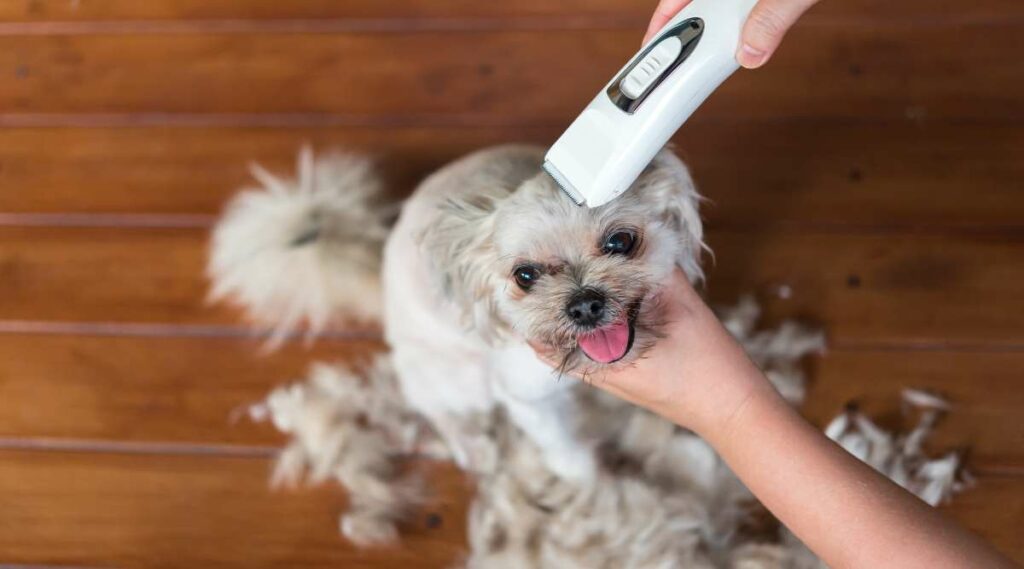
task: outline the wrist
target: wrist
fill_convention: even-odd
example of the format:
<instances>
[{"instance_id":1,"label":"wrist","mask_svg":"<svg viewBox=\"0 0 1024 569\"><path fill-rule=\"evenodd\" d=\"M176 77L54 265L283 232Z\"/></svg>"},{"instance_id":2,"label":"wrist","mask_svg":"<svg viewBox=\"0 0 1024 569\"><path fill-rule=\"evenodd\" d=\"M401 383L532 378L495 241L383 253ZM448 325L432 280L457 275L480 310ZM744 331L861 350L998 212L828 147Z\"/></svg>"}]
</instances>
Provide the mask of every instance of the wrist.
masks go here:
<instances>
[{"instance_id":1,"label":"wrist","mask_svg":"<svg viewBox=\"0 0 1024 569\"><path fill-rule=\"evenodd\" d=\"M752 361L740 345L703 302L698 300L701 304L690 308L687 319L677 322L669 335L676 345L674 361L670 364L677 376L682 372L681 382L685 382L672 398L655 410L677 423L687 427L709 440L719 438L734 429L737 422L743 419L751 409L778 402L787 405L762 372Z\"/></svg>"},{"instance_id":2,"label":"wrist","mask_svg":"<svg viewBox=\"0 0 1024 569\"><path fill-rule=\"evenodd\" d=\"M693 430L717 449L721 450L731 442L748 436L753 432L771 425L784 416L795 412L766 379L762 381L749 383L743 390L738 390L725 400L719 410L704 417L694 425Z\"/></svg>"}]
</instances>

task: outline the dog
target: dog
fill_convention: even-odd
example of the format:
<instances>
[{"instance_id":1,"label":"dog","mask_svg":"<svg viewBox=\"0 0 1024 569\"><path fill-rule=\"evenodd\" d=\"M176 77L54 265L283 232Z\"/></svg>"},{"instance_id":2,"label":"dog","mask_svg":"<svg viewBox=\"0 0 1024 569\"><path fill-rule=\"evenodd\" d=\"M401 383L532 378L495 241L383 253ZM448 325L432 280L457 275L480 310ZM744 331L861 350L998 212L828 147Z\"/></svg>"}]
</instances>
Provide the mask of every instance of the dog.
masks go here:
<instances>
[{"instance_id":1,"label":"dog","mask_svg":"<svg viewBox=\"0 0 1024 569\"><path fill-rule=\"evenodd\" d=\"M703 246L698 194L685 164L667 149L660 152L627 193L611 203L592 209L576 206L541 169L544 150L536 146L508 145L481 150L448 164L422 182L403 205L396 224L386 230L395 208L380 201L382 184L367 159L349 154L326 154L315 160L308 149L300 155L298 182L293 186L256 167L253 171L266 189L244 192L232 202L214 233L210 270L214 299L232 298L244 306L254 322L275 327L272 337L277 342L304 320L313 334L329 326L338 312L371 320L382 304L384 330L403 397L414 410L427 417L461 467L474 468L474 442L461 425L465 417L499 408L540 447L546 466L565 480L589 480L596 469L592 445L573 428L575 379L605 366L630 365L656 342L660 332L659 290L676 266L695 281L701 279L700 258ZM534 350L559 364L552 369ZM382 263L375 255L385 238Z\"/></svg>"},{"instance_id":2,"label":"dog","mask_svg":"<svg viewBox=\"0 0 1024 569\"><path fill-rule=\"evenodd\" d=\"M449 164L425 180L407 201L385 247L383 267L385 333L403 392L410 404L430 419L460 465L472 467L472 444L460 438L459 417L502 405L515 425L526 433L542 450L545 463L554 473L571 480L591 477L595 467L591 446L574 435L570 374L583 376L600 367L628 365L656 343L661 325L657 293L677 265L695 280L701 277L699 260L703 244L698 195L685 164L667 150L661 152L628 192L614 202L592 209L576 206L541 169L544 149L530 146L503 146L479 151ZM534 347L559 365L554 369L537 357Z\"/></svg>"}]
</instances>

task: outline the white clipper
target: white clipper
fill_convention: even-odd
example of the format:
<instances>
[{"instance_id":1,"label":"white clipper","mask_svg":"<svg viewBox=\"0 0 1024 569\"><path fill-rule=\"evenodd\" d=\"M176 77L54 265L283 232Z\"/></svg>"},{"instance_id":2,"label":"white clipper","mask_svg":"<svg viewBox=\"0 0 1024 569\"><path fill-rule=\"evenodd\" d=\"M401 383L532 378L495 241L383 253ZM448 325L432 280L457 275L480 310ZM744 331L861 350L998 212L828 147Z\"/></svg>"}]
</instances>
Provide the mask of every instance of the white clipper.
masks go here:
<instances>
[{"instance_id":1,"label":"white clipper","mask_svg":"<svg viewBox=\"0 0 1024 569\"><path fill-rule=\"evenodd\" d=\"M615 76L561 136L546 154L543 168L576 204L596 207L611 201L629 188L668 140L711 93L739 67L735 57L739 45L742 28L756 0L694 0L658 32Z\"/></svg>"}]
</instances>

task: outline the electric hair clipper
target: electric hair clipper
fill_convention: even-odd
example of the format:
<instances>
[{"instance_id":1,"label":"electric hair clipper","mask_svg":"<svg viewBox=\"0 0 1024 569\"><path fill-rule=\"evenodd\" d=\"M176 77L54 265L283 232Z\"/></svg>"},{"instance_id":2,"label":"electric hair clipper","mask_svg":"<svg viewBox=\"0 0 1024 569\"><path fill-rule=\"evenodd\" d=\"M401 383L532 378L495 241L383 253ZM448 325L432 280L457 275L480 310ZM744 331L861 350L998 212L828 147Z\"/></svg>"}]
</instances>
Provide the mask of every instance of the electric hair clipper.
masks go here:
<instances>
[{"instance_id":1,"label":"electric hair clipper","mask_svg":"<svg viewBox=\"0 0 1024 569\"><path fill-rule=\"evenodd\" d=\"M543 168L576 204L596 207L611 201L628 189L661 148L708 96L739 67L734 55L739 47L741 30L756 0L694 0L658 32L612 79L547 152Z\"/></svg>"}]
</instances>

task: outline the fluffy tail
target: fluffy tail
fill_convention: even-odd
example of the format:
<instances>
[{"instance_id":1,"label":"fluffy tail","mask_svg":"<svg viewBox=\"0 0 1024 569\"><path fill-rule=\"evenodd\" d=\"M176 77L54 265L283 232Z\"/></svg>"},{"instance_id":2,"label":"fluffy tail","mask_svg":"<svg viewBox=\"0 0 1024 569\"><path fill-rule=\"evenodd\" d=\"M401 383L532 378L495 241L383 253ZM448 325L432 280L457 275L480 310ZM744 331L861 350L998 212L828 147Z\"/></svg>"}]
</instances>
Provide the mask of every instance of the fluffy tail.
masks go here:
<instances>
[{"instance_id":1,"label":"fluffy tail","mask_svg":"<svg viewBox=\"0 0 1024 569\"><path fill-rule=\"evenodd\" d=\"M383 184L368 157L334 151L316 157L308 146L299 152L296 179L279 179L255 163L250 169L261 187L245 189L231 200L213 232L207 274L212 283L210 301L225 301L241 307L252 326L270 335L269 346L274 347L290 334L304 330L308 338L324 331L331 323L341 320L372 321L379 318L381 306L380 268L381 250L397 206L382 201Z\"/></svg>"}]
</instances>

